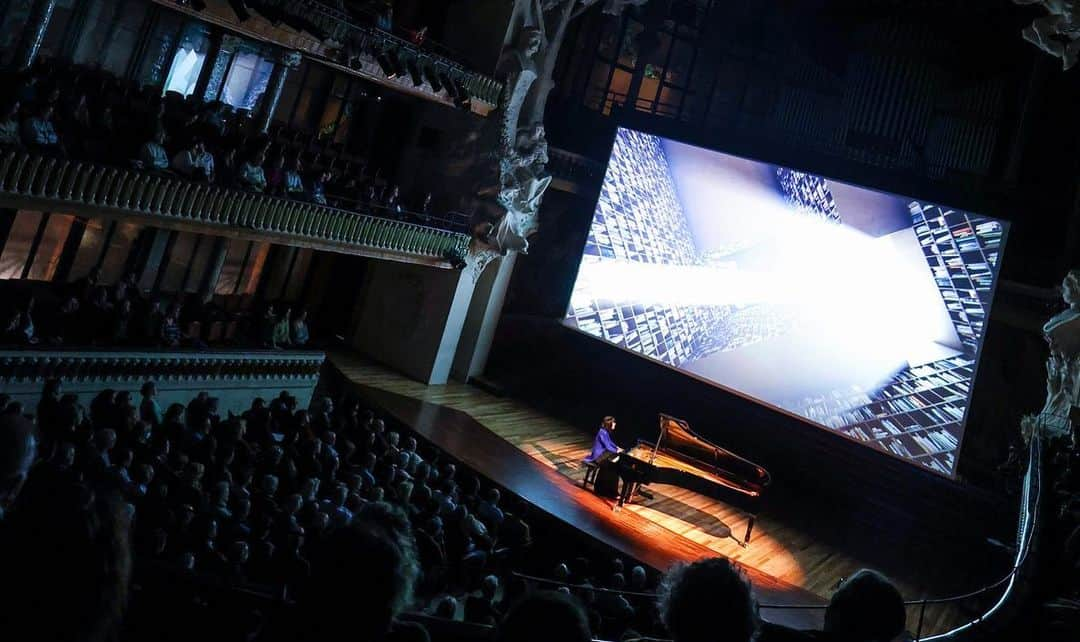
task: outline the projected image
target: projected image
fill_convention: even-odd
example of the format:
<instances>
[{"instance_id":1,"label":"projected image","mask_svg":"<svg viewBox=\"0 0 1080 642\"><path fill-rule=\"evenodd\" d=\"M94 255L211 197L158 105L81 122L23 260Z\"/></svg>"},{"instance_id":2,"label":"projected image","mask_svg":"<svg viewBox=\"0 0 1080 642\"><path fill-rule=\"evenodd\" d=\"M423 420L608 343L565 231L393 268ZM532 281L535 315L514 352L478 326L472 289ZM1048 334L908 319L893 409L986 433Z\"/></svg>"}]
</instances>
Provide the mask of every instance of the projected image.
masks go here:
<instances>
[{"instance_id":1,"label":"projected image","mask_svg":"<svg viewBox=\"0 0 1080 642\"><path fill-rule=\"evenodd\" d=\"M841 183L796 170L719 153L630 130L619 129L564 324L796 415L837 433L943 474L953 476L979 348L990 305L1005 228L1004 222L957 209Z\"/></svg>"}]
</instances>

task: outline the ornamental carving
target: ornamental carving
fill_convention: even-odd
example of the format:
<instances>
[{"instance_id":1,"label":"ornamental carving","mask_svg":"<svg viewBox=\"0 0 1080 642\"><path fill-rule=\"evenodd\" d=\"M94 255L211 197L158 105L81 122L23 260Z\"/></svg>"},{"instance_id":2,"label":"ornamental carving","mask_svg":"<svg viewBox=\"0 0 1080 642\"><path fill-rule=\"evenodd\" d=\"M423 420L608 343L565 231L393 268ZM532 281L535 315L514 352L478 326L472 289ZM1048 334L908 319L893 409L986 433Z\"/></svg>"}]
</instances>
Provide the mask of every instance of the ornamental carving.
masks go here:
<instances>
[{"instance_id":1,"label":"ornamental carving","mask_svg":"<svg viewBox=\"0 0 1080 642\"><path fill-rule=\"evenodd\" d=\"M469 263L477 278L493 257L511 252L528 253L529 238L539 227L538 215L542 198L552 179L547 170L548 148L544 126L544 111L548 96L554 85L553 72L569 24L599 0L515 0L505 43L497 68L497 75L503 86L498 112L489 120L479 138L479 164L472 218L473 241L470 252L479 256ZM648 0L605 0L604 13L617 16L628 7L643 6Z\"/></svg>"}]
</instances>

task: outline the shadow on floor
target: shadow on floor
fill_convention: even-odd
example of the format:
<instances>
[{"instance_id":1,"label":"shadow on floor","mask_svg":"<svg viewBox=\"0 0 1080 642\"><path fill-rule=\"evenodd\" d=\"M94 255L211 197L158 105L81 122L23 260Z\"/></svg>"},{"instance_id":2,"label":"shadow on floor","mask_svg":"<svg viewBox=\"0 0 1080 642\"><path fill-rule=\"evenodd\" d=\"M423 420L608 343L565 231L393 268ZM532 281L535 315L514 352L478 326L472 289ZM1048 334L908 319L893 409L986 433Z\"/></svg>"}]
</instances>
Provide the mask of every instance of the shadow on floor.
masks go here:
<instances>
[{"instance_id":1,"label":"shadow on floor","mask_svg":"<svg viewBox=\"0 0 1080 642\"><path fill-rule=\"evenodd\" d=\"M567 477L578 483L583 475L582 471L581 462L565 457L545 448L537 443L528 444L546 461L553 465L559 473Z\"/></svg>"},{"instance_id":2,"label":"shadow on floor","mask_svg":"<svg viewBox=\"0 0 1080 642\"><path fill-rule=\"evenodd\" d=\"M637 504L688 523L711 537L738 539L733 537L731 528L721 520L713 515L695 508L685 503L659 493L653 489L648 489L655 495L653 500L638 499Z\"/></svg>"}]
</instances>

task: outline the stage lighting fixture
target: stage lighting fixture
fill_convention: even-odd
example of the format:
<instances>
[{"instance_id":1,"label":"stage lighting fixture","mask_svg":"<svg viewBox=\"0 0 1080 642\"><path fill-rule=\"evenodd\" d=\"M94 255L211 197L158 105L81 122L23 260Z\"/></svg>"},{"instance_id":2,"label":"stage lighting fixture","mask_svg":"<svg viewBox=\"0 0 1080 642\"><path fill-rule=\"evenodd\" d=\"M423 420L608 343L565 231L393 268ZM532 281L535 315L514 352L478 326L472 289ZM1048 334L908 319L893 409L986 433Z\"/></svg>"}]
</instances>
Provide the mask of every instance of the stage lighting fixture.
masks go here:
<instances>
[{"instance_id":1,"label":"stage lighting fixture","mask_svg":"<svg viewBox=\"0 0 1080 642\"><path fill-rule=\"evenodd\" d=\"M245 0L228 0L228 4L236 15L240 22L246 22L251 16L246 3Z\"/></svg>"},{"instance_id":2,"label":"stage lighting fixture","mask_svg":"<svg viewBox=\"0 0 1080 642\"><path fill-rule=\"evenodd\" d=\"M408 60L405 64L407 70L413 85L418 86L422 85L423 79L420 68L415 60Z\"/></svg>"},{"instance_id":3,"label":"stage lighting fixture","mask_svg":"<svg viewBox=\"0 0 1080 642\"><path fill-rule=\"evenodd\" d=\"M376 60L381 70L389 79L395 79L398 75L398 71L391 56L384 51L376 56Z\"/></svg>"},{"instance_id":4,"label":"stage lighting fixture","mask_svg":"<svg viewBox=\"0 0 1080 642\"><path fill-rule=\"evenodd\" d=\"M437 93L443 89L443 85L439 78L438 74L432 66L424 65L422 68L423 75L430 85L433 91Z\"/></svg>"}]
</instances>

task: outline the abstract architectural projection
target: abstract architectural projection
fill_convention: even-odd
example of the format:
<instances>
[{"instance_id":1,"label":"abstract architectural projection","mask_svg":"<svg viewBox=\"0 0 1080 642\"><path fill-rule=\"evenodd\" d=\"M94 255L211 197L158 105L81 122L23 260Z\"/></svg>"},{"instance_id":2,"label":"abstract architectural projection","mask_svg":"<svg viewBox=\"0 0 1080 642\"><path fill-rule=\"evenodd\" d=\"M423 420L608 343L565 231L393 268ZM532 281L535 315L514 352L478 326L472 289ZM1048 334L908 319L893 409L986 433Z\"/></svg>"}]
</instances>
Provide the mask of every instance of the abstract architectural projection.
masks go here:
<instances>
[{"instance_id":1,"label":"abstract architectural projection","mask_svg":"<svg viewBox=\"0 0 1080 642\"><path fill-rule=\"evenodd\" d=\"M566 325L798 416L837 433L945 475L954 474L975 368L993 291L1005 230L1004 222L960 210L833 181L809 173L709 151L635 131L619 129L565 321Z\"/></svg>"}]
</instances>

